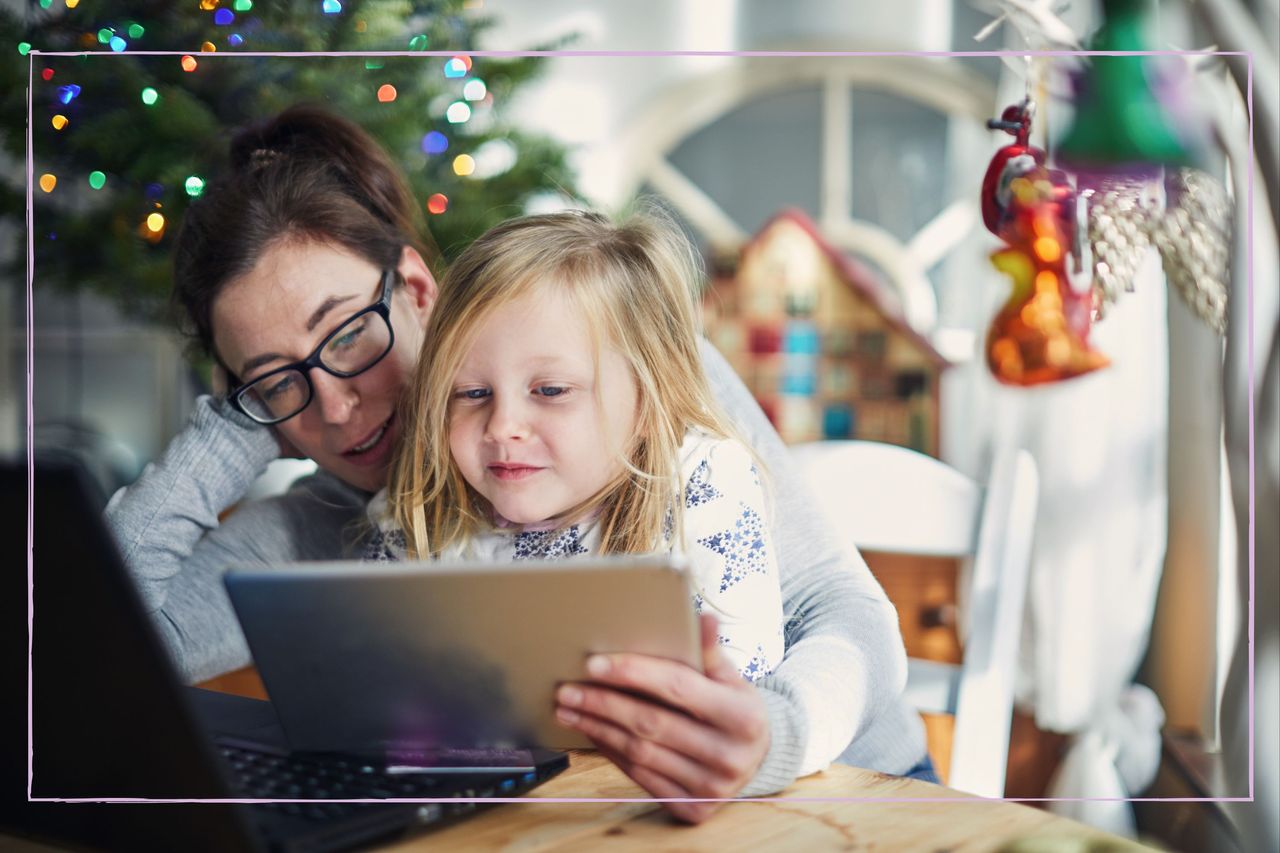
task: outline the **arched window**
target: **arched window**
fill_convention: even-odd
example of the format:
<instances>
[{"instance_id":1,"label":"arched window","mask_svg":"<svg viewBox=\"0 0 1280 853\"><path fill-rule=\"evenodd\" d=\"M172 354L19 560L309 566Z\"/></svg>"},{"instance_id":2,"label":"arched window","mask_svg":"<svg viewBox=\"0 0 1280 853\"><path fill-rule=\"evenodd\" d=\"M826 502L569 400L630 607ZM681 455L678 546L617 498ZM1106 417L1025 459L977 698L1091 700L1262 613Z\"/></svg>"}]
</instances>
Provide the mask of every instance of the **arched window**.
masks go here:
<instances>
[{"instance_id":1,"label":"arched window","mask_svg":"<svg viewBox=\"0 0 1280 853\"><path fill-rule=\"evenodd\" d=\"M939 300L948 289L941 262L978 227L976 162L992 147L984 123L995 111L995 83L962 60L930 57L748 57L699 78L686 80L659 95L631 121L619 141L630 190L649 188L667 200L703 245L720 249L738 246L782 206L800 207L812 217L830 243L870 264L899 290L910 323L926 335L937 329Z\"/></svg>"}]
</instances>

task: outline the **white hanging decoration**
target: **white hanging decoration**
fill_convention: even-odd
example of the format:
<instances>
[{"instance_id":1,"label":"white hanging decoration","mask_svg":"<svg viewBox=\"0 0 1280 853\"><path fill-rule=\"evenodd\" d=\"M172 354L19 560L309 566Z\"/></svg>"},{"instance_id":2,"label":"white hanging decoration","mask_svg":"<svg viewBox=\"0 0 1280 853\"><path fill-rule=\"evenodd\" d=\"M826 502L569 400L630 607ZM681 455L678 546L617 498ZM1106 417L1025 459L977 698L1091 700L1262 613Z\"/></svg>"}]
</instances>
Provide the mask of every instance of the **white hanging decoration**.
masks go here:
<instances>
[{"instance_id":1,"label":"white hanging decoration","mask_svg":"<svg viewBox=\"0 0 1280 853\"><path fill-rule=\"evenodd\" d=\"M1070 5L1069 0L995 0L995 2L975 5L996 15L994 19L982 28L973 38L978 42L983 41L1006 22L1013 26L1027 45L1033 49L1060 48L1079 50L1081 46L1079 38L1069 25L1062 21L1056 14Z\"/></svg>"},{"instance_id":2,"label":"white hanging decoration","mask_svg":"<svg viewBox=\"0 0 1280 853\"><path fill-rule=\"evenodd\" d=\"M1195 314L1219 334L1225 334L1227 304L1229 292L1229 266L1233 209L1223 184L1198 169L1180 169L1168 176L1166 183L1171 198L1177 198L1177 203L1153 224L1152 238L1161 255L1167 279Z\"/></svg>"}]
</instances>

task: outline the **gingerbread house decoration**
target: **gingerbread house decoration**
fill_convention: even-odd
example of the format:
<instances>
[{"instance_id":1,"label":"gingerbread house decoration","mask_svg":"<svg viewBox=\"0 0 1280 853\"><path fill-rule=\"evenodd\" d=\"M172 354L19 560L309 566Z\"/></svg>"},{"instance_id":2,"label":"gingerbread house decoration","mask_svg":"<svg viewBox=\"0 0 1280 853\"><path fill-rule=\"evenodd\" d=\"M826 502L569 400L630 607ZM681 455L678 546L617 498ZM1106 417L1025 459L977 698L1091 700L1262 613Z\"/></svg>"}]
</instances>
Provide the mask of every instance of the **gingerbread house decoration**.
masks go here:
<instances>
[{"instance_id":1,"label":"gingerbread house decoration","mask_svg":"<svg viewBox=\"0 0 1280 853\"><path fill-rule=\"evenodd\" d=\"M872 271L828 244L812 221L799 210L783 210L743 247L734 269L715 272L703 299L707 335L733 365L785 441L793 443L823 439L869 439L910 447L932 455L938 455L939 379L948 362L906 322L896 293Z\"/></svg>"}]
</instances>

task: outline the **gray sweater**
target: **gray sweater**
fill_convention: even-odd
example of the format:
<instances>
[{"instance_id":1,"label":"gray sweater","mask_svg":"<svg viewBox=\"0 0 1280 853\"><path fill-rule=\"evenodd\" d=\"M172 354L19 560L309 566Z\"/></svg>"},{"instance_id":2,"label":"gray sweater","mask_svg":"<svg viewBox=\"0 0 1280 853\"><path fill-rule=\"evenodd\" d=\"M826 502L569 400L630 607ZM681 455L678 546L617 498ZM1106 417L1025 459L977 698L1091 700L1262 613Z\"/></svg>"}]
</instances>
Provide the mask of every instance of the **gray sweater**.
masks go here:
<instances>
[{"instance_id":1,"label":"gray sweater","mask_svg":"<svg viewBox=\"0 0 1280 853\"><path fill-rule=\"evenodd\" d=\"M716 397L767 466L772 487L774 536L778 551L786 631L786 655L775 671L755 684L768 708L772 741L765 762L741 796L771 793L835 760L891 774L903 774L925 757L922 720L902 699L907 664L895 611L859 554L839 542L819 518L783 444L741 382L720 354L703 342L703 362ZM248 649L221 582L229 565L271 566L289 562L352 558L370 496L323 472L299 480L283 495L241 506L220 524L217 515L240 500L278 452L273 434L210 397L200 397L188 426L132 486L116 495L105 511L145 604L182 675L195 682L251 663Z\"/></svg>"}]
</instances>

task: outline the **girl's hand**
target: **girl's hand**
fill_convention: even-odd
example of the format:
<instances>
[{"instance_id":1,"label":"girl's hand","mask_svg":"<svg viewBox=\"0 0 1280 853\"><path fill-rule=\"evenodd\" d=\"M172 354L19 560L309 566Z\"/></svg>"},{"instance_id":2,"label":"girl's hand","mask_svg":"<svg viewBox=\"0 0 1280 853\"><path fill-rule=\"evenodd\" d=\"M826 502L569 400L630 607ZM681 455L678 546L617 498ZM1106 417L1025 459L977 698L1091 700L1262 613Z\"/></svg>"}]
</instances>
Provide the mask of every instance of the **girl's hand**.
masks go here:
<instances>
[{"instance_id":1,"label":"girl's hand","mask_svg":"<svg viewBox=\"0 0 1280 853\"><path fill-rule=\"evenodd\" d=\"M212 367L210 377L213 396L218 397L225 397L231 389L229 376L224 368L219 364L215 362ZM295 447L274 427L269 427L277 442L280 458L288 458L302 459L309 458Z\"/></svg>"},{"instance_id":2,"label":"girl's hand","mask_svg":"<svg viewBox=\"0 0 1280 853\"><path fill-rule=\"evenodd\" d=\"M557 690L557 717L562 724L585 734L601 751L641 787L657 798L734 798L752 778L768 753L770 738L766 706L754 687L743 679L717 646L717 624L714 617L703 613L700 622L705 675L677 662L636 654L595 655L587 661L587 672L593 683L567 683ZM690 823L700 823L720 807L720 803L673 802L662 804L674 816Z\"/></svg>"}]
</instances>

